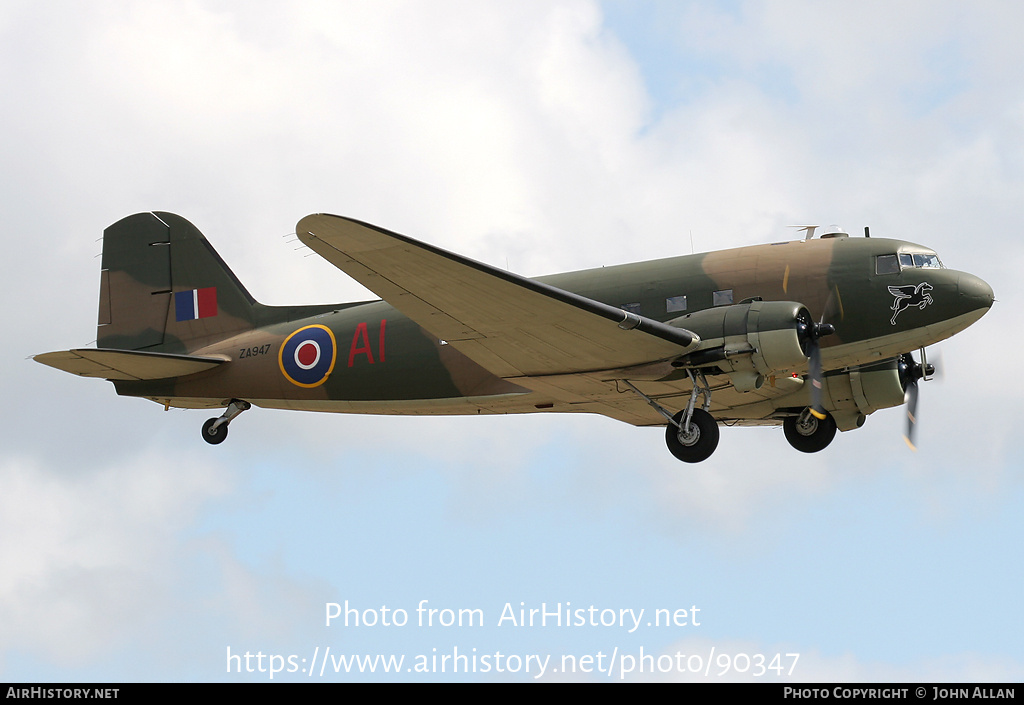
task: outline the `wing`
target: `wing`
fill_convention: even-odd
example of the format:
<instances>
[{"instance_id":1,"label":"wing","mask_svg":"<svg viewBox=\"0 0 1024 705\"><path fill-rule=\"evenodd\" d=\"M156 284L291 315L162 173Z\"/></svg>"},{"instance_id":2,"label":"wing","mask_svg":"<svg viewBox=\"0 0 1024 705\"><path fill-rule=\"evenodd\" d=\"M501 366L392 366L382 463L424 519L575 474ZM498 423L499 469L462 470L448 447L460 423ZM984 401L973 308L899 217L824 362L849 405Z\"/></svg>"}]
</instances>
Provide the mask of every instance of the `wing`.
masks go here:
<instances>
[{"instance_id":1,"label":"wing","mask_svg":"<svg viewBox=\"0 0 1024 705\"><path fill-rule=\"evenodd\" d=\"M224 363L227 359L137 351L86 348L46 353L34 356L35 361L79 376L113 380L153 380L190 375L210 369Z\"/></svg>"},{"instance_id":2,"label":"wing","mask_svg":"<svg viewBox=\"0 0 1024 705\"><path fill-rule=\"evenodd\" d=\"M521 277L377 227L343 217L321 214L303 217L296 230L302 242L424 328L501 378L575 374L628 367L675 357L695 348L700 341L697 335L552 286Z\"/></svg>"},{"instance_id":3,"label":"wing","mask_svg":"<svg viewBox=\"0 0 1024 705\"><path fill-rule=\"evenodd\" d=\"M916 285L907 285L905 286L888 286L888 291L898 299L909 298L915 294L916 290Z\"/></svg>"}]
</instances>

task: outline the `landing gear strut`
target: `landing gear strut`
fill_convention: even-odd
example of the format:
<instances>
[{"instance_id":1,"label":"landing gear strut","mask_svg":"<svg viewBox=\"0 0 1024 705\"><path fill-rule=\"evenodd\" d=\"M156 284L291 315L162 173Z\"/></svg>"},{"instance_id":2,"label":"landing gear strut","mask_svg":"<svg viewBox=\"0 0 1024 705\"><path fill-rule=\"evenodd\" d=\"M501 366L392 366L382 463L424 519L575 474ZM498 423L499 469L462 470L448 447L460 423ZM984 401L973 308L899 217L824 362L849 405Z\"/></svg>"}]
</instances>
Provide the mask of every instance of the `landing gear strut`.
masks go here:
<instances>
[{"instance_id":1,"label":"landing gear strut","mask_svg":"<svg viewBox=\"0 0 1024 705\"><path fill-rule=\"evenodd\" d=\"M237 399L231 401L228 405L224 413L219 417L210 419L205 422L202 428L202 437L207 443L214 444L218 444L222 442L226 439L228 432L228 423L243 412L251 408L251 403Z\"/></svg>"},{"instance_id":2,"label":"landing gear strut","mask_svg":"<svg viewBox=\"0 0 1024 705\"><path fill-rule=\"evenodd\" d=\"M824 418L818 418L808 406L799 415L786 418L783 423L784 432L787 440L794 449L806 453L814 453L822 450L830 444L836 433L837 427L832 415L824 411Z\"/></svg>"},{"instance_id":3,"label":"landing gear strut","mask_svg":"<svg viewBox=\"0 0 1024 705\"><path fill-rule=\"evenodd\" d=\"M629 381L623 380L628 387L642 398L668 420L666 431L666 443L670 452L678 459L684 462L695 463L705 460L713 454L717 447L720 435L717 423L709 412L711 395L711 390L702 371L694 371L687 369L692 385L692 390L686 407L674 415L654 400L641 392ZM697 397L703 395L702 408L695 408Z\"/></svg>"}]
</instances>

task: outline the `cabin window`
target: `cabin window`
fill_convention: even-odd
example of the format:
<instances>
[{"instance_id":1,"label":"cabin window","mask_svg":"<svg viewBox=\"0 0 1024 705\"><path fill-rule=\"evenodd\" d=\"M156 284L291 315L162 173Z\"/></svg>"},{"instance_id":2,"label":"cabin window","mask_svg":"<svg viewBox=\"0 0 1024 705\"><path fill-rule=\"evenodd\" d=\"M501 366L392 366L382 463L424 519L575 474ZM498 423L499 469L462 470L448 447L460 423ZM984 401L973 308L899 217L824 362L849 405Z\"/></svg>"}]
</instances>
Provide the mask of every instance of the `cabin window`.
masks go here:
<instances>
[{"instance_id":1,"label":"cabin window","mask_svg":"<svg viewBox=\"0 0 1024 705\"><path fill-rule=\"evenodd\" d=\"M730 305L733 303L733 290L731 289L718 291L713 292L713 306Z\"/></svg>"},{"instance_id":2,"label":"cabin window","mask_svg":"<svg viewBox=\"0 0 1024 705\"><path fill-rule=\"evenodd\" d=\"M621 306L622 309L628 312L640 315L641 311L641 305L638 301L634 303L628 303Z\"/></svg>"},{"instance_id":3,"label":"cabin window","mask_svg":"<svg viewBox=\"0 0 1024 705\"><path fill-rule=\"evenodd\" d=\"M914 256L910 254L906 253L901 253L899 256L899 262L902 267L914 267Z\"/></svg>"},{"instance_id":4,"label":"cabin window","mask_svg":"<svg viewBox=\"0 0 1024 705\"><path fill-rule=\"evenodd\" d=\"M876 274L880 275L898 273L900 270L900 265L895 254L889 255L881 255L876 257Z\"/></svg>"},{"instance_id":5,"label":"cabin window","mask_svg":"<svg viewBox=\"0 0 1024 705\"><path fill-rule=\"evenodd\" d=\"M665 301L666 305L666 312L671 313L685 311L687 308L687 299L685 295L667 297Z\"/></svg>"}]
</instances>

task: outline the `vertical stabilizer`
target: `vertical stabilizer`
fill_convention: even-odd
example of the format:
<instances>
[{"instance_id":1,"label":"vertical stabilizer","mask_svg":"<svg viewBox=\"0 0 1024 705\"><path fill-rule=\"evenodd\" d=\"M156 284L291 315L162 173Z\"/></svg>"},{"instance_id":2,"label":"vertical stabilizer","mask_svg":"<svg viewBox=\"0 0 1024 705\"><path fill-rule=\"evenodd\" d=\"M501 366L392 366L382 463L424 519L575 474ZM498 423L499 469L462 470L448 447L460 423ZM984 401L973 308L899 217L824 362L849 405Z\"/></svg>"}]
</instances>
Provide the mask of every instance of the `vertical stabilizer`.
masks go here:
<instances>
[{"instance_id":1,"label":"vertical stabilizer","mask_svg":"<svg viewBox=\"0 0 1024 705\"><path fill-rule=\"evenodd\" d=\"M104 232L97 343L98 348L187 353L217 340L253 327L255 302L199 230L185 219L170 213L152 212L129 216L108 227Z\"/></svg>"}]
</instances>

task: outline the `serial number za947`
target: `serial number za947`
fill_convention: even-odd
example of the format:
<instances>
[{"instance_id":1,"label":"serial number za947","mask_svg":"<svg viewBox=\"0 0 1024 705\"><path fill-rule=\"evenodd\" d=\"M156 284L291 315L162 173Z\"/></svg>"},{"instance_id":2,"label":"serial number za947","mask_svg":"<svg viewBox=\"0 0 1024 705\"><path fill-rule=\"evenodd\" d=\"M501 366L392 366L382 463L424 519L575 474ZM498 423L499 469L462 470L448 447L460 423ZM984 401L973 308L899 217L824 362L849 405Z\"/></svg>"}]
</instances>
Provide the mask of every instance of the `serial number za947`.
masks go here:
<instances>
[{"instance_id":1,"label":"serial number za947","mask_svg":"<svg viewBox=\"0 0 1024 705\"><path fill-rule=\"evenodd\" d=\"M269 353L273 345L269 343L264 345L255 347L244 348L240 348L238 357L239 359L252 357L262 355Z\"/></svg>"}]
</instances>

